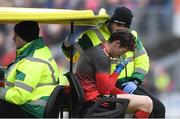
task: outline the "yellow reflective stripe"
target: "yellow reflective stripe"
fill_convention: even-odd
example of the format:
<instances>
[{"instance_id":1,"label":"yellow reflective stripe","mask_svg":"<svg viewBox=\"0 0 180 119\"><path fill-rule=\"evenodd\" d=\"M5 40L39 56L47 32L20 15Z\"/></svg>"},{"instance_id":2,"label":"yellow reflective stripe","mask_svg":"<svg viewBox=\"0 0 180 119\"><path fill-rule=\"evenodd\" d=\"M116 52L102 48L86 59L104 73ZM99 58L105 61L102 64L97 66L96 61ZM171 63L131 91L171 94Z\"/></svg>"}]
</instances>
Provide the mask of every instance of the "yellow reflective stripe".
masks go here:
<instances>
[{"instance_id":1,"label":"yellow reflective stripe","mask_svg":"<svg viewBox=\"0 0 180 119\"><path fill-rule=\"evenodd\" d=\"M5 81L5 83L8 87L9 86L13 87L14 85L14 83L7 81Z\"/></svg>"},{"instance_id":2,"label":"yellow reflective stripe","mask_svg":"<svg viewBox=\"0 0 180 119\"><path fill-rule=\"evenodd\" d=\"M98 29L93 29L93 30L96 34L101 42L102 42L106 41L104 36L102 34Z\"/></svg>"},{"instance_id":3,"label":"yellow reflective stripe","mask_svg":"<svg viewBox=\"0 0 180 119\"><path fill-rule=\"evenodd\" d=\"M135 59L132 57L130 57L126 59L130 62L131 62Z\"/></svg>"},{"instance_id":4,"label":"yellow reflective stripe","mask_svg":"<svg viewBox=\"0 0 180 119\"><path fill-rule=\"evenodd\" d=\"M134 72L140 73L145 75L147 72L148 71L143 70L145 69L140 68L136 68Z\"/></svg>"},{"instance_id":5,"label":"yellow reflective stripe","mask_svg":"<svg viewBox=\"0 0 180 119\"><path fill-rule=\"evenodd\" d=\"M48 61L50 62L55 58L53 56L49 58Z\"/></svg>"},{"instance_id":6,"label":"yellow reflective stripe","mask_svg":"<svg viewBox=\"0 0 180 119\"><path fill-rule=\"evenodd\" d=\"M8 76L12 70L15 66L17 64L13 64L7 71L6 74L7 78Z\"/></svg>"},{"instance_id":7,"label":"yellow reflective stripe","mask_svg":"<svg viewBox=\"0 0 180 119\"><path fill-rule=\"evenodd\" d=\"M8 89L9 88L0 88L0 99L5 100L5 95Z\"/></svg>"},{"instance_id":8,"label":"yellow reflective stripe","mask_svg":"<svg viewBox=\"0 0 180 119\"><path fill-rule=\"evenodd\" d=\"M147 53L146 52L145 50L141 50L137 52L135 52L134 57L136 58Z\"/></svg>"},{"instance_id":9,"label":"yellow reflective stripe","mask_svg":"<svg viewBox=\"0 0 180 119\"><path fill-rule=\"evenodd\" d=\"M30 86L24 83L17 81L15 83L16 88L17 87L19 87L29 92L33 92L33 87Z\"/></svg>"},{"instance_id":10,"label":"yellow reflective stripe","mask_svg":"<svg viewBox=\"0 0 180 119\"><path fill-rule=\"evenodd\" d=\"M28 58L24 58L31 61L44 63L48 65L49 68L52 73L52 76L51 76L54 84L58 84L58 80L57 82L54 75L54 70L50 63L49 63L46 61L41 59L29 57L26 57Z\"/></svg>"},{"instance_id":11,"label":"yellow reflective stripe","mask_svg":"<svg viewBox=\"0 0 180 119\"><path fill-rule=\"evenodd\" d=\"M37 105L44 106L45 107L47 103L47 101L40 99L34 101L28 102L28 104L33 105Z\"/></svg>"},{"instance_id":12,"label":"yellow reflective stripe","mask_svg":"<svg viewBox=\"0 0 180 119\"><path fill-rule=\"evenodd\" d=\"M54 85L54 83L40 83L35 87L39 87L49 85Z\"/></svg>"},{"instance_id":13,"label":"yellow reflective stripe","mask_svg":"<svg viewBox=\"0 0 180 119\"><path fill-rule=\"evenodd\" d=\"M94 31L100 41L102 42L106 41L105 38L100 31L96 28L91 30ZM77 50L81 55L84 51L78 43L75 43L74 45Z\"/></svg>"}]
</instances>

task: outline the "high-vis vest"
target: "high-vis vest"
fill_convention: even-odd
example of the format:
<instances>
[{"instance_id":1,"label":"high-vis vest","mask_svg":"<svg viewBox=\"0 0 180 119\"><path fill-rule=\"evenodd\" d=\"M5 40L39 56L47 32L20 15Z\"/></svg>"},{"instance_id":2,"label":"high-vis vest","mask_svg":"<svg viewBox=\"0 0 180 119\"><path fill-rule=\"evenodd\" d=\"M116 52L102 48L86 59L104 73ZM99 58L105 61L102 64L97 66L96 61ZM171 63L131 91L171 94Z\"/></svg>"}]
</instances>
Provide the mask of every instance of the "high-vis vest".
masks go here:
<instances>
[{"instance_id":1,"label":"high-vis vest","mask_svg":"<svg viewBox=\"0 0 180 119\"><path fill-rule=\"evenodd\" d=\"M111 62L111 73L115 70L116 66L116 64L120 62L121 60L125 60L130 59L130 61L126 67L121 73L118 78L120 79L117 81L121 83L126 82L133 78L137 78L143 81L144 80L144 76L148 73L149 67L149 56L148 56L146 51L136 31L132 30L131 33L135 36L136 48L134 52L130 51L129 51L120 57L120 59L112 59ZM110 36L110 32L109 32L107 27L105 23L98 28L96 29L92 29L84 32L89 38L91 40L89 44L93 44L94 47L104 41L107 41ZM84 46L78 42L78 43L76 46L78 52L76 52L74 61L75 60L77 60L79 55L83 52ZM86 49L89 48L86 43ZM84 42L89 42L87 41L82 41ZM83 40L85 40L84 38Z\"/></svg>"},{"instance_id":2,"label":"high-vis vest","mask_svg":"<svg viewBox=\"0 0 180 119\"><path fill-rule=\"evenodd\" d=\"M41 37L27 44L17 51L17 56L14 62L8 66L6 73L6 84L5 88L1 88L0 91L0 98L14 104L18 105L24 110L30 114L36 117L43 117L44 111L48 98L55 87L58 83L58 68L56 63L49 49L44 43Z\"/></svg>"}]
</instances>

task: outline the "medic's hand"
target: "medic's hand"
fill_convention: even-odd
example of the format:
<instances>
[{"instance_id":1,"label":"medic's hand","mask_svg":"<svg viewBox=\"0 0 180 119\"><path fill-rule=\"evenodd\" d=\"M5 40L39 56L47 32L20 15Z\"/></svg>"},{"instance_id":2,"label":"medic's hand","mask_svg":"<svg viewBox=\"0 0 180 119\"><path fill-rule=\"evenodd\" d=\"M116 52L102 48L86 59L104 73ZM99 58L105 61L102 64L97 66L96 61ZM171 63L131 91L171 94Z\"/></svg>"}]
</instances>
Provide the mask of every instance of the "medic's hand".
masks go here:
<instances>
[{"instance_id":1,"label":"medic's hand","mask_svg":"<svg viewBox=\"0 0 180 119\"><path fill-rule=\"evenodd\" d=\"M76 41L77 43L77 40L80 34L69 34L68 36L67 34L65 41L64 40L64 45L67 47L69 47L75 43Z\"/></svg>"},{"instance_id":2,"label":"medic's hand","mask_svg":"<svg viewBox=\"0 0 180 119\"><path fill-rule=\"evenodd\" d=\"M127 59L126 61L122 61L122 62L116 65L116 67L115 72L119 74L120 72L121 74L121 72L125 67L128 63L129 61Z\"/></svg>"},{"instance_id":3,"label":"medic's hand","mask_svg":"<svg viewBox=\"0 0 180 119\"><path fill-rule=\"evenodd\" d=\"M67 36L64 42L64 44L66 47L70 47L72 45L76 42L78 42L78 39L83 32L87 30L91 29L95 26L76 26L74 29L74 33L72 33L68 35Z\"/></svg>"},{"instance_id":4,"label":"medic's hand","mask_svg":"<svg viewBox=\"0 0 180 119\"><path fill-rule=\"evenodd\" d=\"M131 94L137 89L137 85L133 82L132 81L124 83L121 85L124 86L123 92L124 91L128 93Z\"/></svg>"}]
</instances>

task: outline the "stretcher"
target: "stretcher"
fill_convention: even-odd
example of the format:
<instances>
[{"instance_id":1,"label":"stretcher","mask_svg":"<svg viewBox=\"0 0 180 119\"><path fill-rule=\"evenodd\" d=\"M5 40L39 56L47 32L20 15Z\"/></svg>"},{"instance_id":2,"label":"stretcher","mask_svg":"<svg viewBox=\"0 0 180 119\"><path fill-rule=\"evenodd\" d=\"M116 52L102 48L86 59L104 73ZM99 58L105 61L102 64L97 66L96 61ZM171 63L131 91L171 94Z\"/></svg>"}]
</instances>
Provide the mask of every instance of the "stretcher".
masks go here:
<instances>
[{"instance_id":1,"label":"stretcher","mask_svg":"<svg viewBox=\"0 0 180 119\"><path fill-rule=\"evenodd\" d=\"M98 15L95 15L93 11L91 10L77 10L61 9L57 9L39 8L26 8L8 7L0 7L0 23L14 23L25 20L34 20L40 23L55 24L69 24L73 22L75 26L76 25L96 25L100 23L105 22L109 17L105 10L103 8L100 10Z\"/></svg>"}]
</instances>

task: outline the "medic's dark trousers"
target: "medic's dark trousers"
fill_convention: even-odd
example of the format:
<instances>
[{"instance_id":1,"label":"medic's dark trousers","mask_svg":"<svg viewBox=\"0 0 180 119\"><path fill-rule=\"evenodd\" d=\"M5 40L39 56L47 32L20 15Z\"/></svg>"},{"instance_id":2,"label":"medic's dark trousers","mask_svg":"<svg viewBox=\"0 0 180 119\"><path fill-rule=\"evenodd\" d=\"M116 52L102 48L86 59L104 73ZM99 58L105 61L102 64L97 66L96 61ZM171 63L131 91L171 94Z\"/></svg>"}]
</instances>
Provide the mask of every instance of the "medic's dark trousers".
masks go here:
<instances>
[{"instance_id":1,"label":"medic's dark trousers","mask_svg":"<svg viewBox=\"0 0 180 119\"><path fill-rule=\"evenodd\" d=\"M22 118L29 117L34 117L32 116L31 116L27 113L24 111L17 105L12 104L0 99L0 118L20 118L24 117Z\"/></svg>"}]
</instances>

